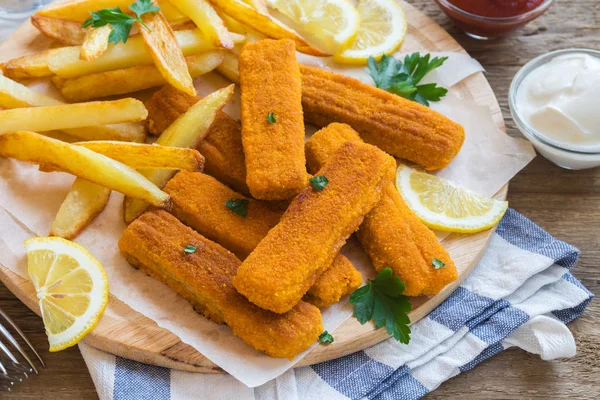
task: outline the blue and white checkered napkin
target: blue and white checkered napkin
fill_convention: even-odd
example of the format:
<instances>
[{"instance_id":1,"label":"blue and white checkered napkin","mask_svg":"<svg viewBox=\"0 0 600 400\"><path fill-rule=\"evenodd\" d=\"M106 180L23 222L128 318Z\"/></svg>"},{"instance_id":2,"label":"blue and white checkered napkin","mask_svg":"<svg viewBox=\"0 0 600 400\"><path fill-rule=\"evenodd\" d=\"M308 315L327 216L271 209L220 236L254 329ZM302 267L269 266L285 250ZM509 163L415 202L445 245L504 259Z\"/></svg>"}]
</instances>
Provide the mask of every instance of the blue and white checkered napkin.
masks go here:
<instances>
[{"instance_id":1,"label":"blue and white checkered napkin","mask_svg":"<svg viewBox=\"0 0 600 400\"><path fill-rule=\"evenodd\" d=\"M197 398L225 400L336 399L417 399L433 390L446 380L472 368L493 355L514 346L541 356L543 360L573 356L576 350L573 336L565 325L581 315L594 296L569 273L578 261L579 250L554 238L516 211L509 210L499 226L484 257L466 281L443 303L425 318L412 326L412 339L409 345L403 345L391 339L365 350L336 360L288 371L276 379L254 389L247 387L228 375L194 374L147 365L110 355L80 343L81 350L101 399L193 399Z\"/></svg>"}]
</instances>

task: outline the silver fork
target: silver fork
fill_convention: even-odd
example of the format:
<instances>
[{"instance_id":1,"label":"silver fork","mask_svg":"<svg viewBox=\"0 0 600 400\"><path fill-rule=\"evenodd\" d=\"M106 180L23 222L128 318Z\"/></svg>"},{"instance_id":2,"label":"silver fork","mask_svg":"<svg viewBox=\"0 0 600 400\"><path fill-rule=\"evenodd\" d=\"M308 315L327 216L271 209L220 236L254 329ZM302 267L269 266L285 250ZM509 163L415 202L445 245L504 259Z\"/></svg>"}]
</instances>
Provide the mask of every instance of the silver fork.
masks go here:
<instances>
[{"instance_id":1,"label":"silver fork","mask_svg":"<svg viewBox=\"0 0 600 400\"><path fill-rule=\"evenodd\" d=\"M2 323L0 319L0 391L10 391L15 384L21 382L26 379L33 373L38 374L38 370L30 358L10 332ZM8 315L0 308L0 317L7 322L10 327L17 333L35 355L44 369L45 365L42 359L31 343L26 337L22 331ZM11 352L10 348L16 349L17 353L17 357Z\"/></svg>"}]
</instances>

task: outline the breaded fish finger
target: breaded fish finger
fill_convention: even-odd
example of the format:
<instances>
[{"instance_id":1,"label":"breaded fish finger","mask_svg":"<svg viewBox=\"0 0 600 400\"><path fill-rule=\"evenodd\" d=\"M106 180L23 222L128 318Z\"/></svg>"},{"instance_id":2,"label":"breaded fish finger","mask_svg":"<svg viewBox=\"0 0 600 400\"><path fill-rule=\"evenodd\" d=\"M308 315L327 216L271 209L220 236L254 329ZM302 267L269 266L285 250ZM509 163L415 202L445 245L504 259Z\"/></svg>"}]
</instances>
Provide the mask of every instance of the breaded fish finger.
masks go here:
<instances>
[{"instance_id":1,"label":"breaded fish finger","mask_svg":"<svg viewBox=\"0 0 600 400\"><path fill-rule=\"evenodd\" d=\"M443 169L457 155L464 141L465 136L463 127L428 107L363 83L353 78L312 67L301 66L303 86L302 101L306 121L319 126L324 127L333 122L346 123L358 132L364 141L377 146L391 155L417 163L429 170Z\"/></svg>"},{"instance_id":2,"label":"breaded fish finger","mask_svg":"<svg viewBox=\"0 0 600 400\"><path fill-rule=\"evenodd\" d=\"M238 291L260 307L279 313L286 312L295 306L314 283L316 279L331 263L347 239L358 227L366 215L380 200L381 192L390 170L395 163L394 159L375 147L360 143L349 142L344 144L317 174L327 178L328 182L322 190L318 190L309 185L295 198L284 214L279 224L274 227L241 265L234 280L234 285Z\"/></svg>"},{"instance_id":3,"label":"breaded fish finger","mask_svg":"<svg viewBox=\"0 0 600 400\"><path fill-rule=\"evenodd\" d=\"M280 220L284 211L276 211L262 201L246 198L230 189L210 176L200 173L189 173L183 170L173 178L163 190L173 198L173 206L171 213L184 223L209 239L215 241L234 253L238 257L243 260L254 250L259 243ZM338 254L329 268L319 276L305 297L305 300L319 307L327 307L337 302L344 296L359 288L363 281L361 275L344 255ZM246 217L240 216L225 206L226 202L231 199L242 199L248 201Z\"/></svg>"},{"instance_id":4,"label":"breaded fish finger","mask_svg":"<svg viewBox=\"0 0 600 400\"><path fill-rule=\"evenodd\" d=\"M302 85L299 66L297 62L294 43L290 40L266 40L248 43L243 47L239 59L241 102L242 139L247 173L246 182L254 198L265 200L284 200L292 198L302 190L308 182L308 176L305 165L304 146L305 133L302 106Z\"/></svg>"},{"instance_id":5,"label":"breaded fish finger","mask_svg":"<svg viewBox=\"0 0 600 400\"><path fill-rule=\"evenodd\" d=\"M351 293L362 285L363 279L361 274L352 264L347 258L340 254L334 260L332 265L324 272L320 276L310 288L304 297L303 300L320 308L328 307L340 301L343 296Z\"/></svg>"},{"instance_id":6,"label":"breaded fish finger","mask_svg":"<svg viewBox=\"0 0 600 400\"><path fill-rule=\"evenodd\" d=\"M240 262L232 253L187 227L170 214L156 209L144 214L129 225L119 242L119 248L133 266L165 283L190 302L197 310L216 322L225 322L232 330L234 334L256 349L264 352L272 357L291 358L310 347L317 339L323 329L319 309L303 301L285 314L275 314L262 309L252 304L235 290L231 282ZM189 244L197 249L192 253L183 252Z\"/></svg>"},{"instance_id":7,"label":"breaded fish finger","mask_svg":"<svg viewBox=\"0 0 600 400\"><path fill-rule=\"evenodd\" d=\"M359 241L371 259L376 270L380 271L387 267L391 268L395 275L401 278L406 287L404 294L409 296L432 295L437 293L448 284L457 279L458 274L454 263L433 232L423 224L408 207L396 189L393 181L388 181L384 189L384 193L380 202L365 218L357 233ZM306 153L309 171L318 171L335 152L341 146L348 141L359 142L361 138L349 125L333 123L313 135L306 143ZM445 263L445 267L437 269L432 265L435 258Z\"/></svg>"},{"instance_id":8,"label":"breaded fish finger","mask_svg":"<svg viewBox=\"0 0 600 400\"><path fill-rule=\"evenodd\" d=\"M241 136L241 125L221 110L215 118L205 137L196 148L205 158L205 165L204 172L216 178L230 187L247 196L251 196L246 183L246 168ZM155 92L145 104L148 111L148 126L152 134L159 135L172 123L191 106L202 98L182 92L169 85L165 85L159 90Z\"/></svg>"}]
</instances>

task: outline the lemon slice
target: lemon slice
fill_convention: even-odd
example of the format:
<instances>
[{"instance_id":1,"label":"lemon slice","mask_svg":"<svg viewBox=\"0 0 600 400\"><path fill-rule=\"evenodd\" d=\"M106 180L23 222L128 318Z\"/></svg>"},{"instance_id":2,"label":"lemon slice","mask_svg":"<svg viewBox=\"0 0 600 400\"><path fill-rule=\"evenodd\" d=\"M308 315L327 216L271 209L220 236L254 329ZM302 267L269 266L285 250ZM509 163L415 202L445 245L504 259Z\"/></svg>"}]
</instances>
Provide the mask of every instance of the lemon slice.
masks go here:
<instances>
[{"instance_id":1,"label":"lemon slice","mask_svg":"<svg viewBox=\"0 0 600 400\"><path fill-rule=\"evenodd\" d=\"M73 242L57 237L40 237L26 240L25 245L28 258L28 272L36 290L43 319L50 346L50 352L56 352L75 345L96 326L106 307L108 300L108 278L101 264L95 259L81 246Z\"/></svg>"},{"instance_id":2,"label":"lemon slice","mask_svg":"<svg viewBox=\"0 0 600 400\"><path fill-rule=\"evenodd\" d=\"M360 19L358 12L348 0L268 0L268 5L275 9L288 18L297 30L330 53L334 53L344 49L351 44L359 31Z\"/></svg>"},{"instance_id":3,"label":"lemon slice","mask_svg":"<svg viewBox=\"0 0 600 400\"><path fill-rule=\"evenodd\" d=\"M455 185L451 182L433 175L417 171L405 166L400 166L397 171L396 184L399 191L410 208L422 221L426 225L433 229L452 232L471 233L479 232L491 228L499 222L508 208L508 202L486 197Z\"/></svg>"},{"instance_id":4,"label":"lemon slice","mask_svg":"<svg viewBox=\"0 0 600 400\"><path fill-rule=\"evenodd\" d=\"M405 13L399 4L397 0L359 0L357 9L360 16L360 28L355 40L350 47L334 55L334 60L342 63L355 64L366 64L367 59L372 56L379 60L384 54L389 55L395 52L403 43L407 30L407 25Z\"/></svg>"}]
</instances>

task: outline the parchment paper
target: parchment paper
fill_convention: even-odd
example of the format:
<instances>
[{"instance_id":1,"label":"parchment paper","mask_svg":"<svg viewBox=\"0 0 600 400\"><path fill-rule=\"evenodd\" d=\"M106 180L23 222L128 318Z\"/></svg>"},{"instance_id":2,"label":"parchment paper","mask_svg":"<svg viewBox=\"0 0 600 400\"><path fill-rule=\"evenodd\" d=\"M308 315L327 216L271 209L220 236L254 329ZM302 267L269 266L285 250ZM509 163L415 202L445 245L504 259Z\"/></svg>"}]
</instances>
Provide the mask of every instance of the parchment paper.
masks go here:
<instances>
[{"instance_id":1,"label":"parchment paper","mask_svg":"<svg viewBox=\"0 0 600 400\"><path fill-rule=\"evenodd\" d=\"M256 387L278 376L290 368L307 353L301 354L291 361L271 358L254 350L232 334L229 328L215 324L194 312L191 306L165 285L129 266L118 250L117 243L125 227L122 218L122 194L113 192L109 205L103 212L76 240L85 247L102 263L108 274L111 293L138 312L154 320L159 326L168 329L246 385ZM36 166L0 158L0 263L27 279L25 254L22 241L34 234L47 236L55 214L73 182L74 177L61 173L39 173ZM465 126L467 139L464 148L454 162L440 174L458 183L490 196L535 156L532 147L526 142L510 138L496 128L487 109L459 97L457 92L451 89L448 98L434 107ZM438 73L437 78L447 87L482 69L477 62L464 55L452 55L451 60ZM353 313L346 298L323 312L324 328L332 332ZM342 250L365 277L373 274L370 262L356 241L352 238ZM207 94L230 83L216 74L208 74L195 82L200 94ZM225 110L236 119L239 115L239 98L237 94Z\"/></svg>"}]
</instances>

